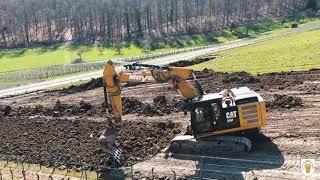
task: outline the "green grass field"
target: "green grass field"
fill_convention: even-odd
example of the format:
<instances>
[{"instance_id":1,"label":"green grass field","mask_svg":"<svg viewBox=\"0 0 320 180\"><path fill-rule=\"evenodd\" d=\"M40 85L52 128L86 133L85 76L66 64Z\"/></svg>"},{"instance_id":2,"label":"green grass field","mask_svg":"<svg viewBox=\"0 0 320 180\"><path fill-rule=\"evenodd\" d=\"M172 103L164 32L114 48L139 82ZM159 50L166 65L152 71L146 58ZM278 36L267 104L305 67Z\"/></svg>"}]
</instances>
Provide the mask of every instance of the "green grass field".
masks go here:
<instances>
[{"instance_id":1,"label":"green grass field","mask_svg":"<svg viewBox=\"0 0 320 180\"><path fill-rule=\"evenodd\" d=\"M137 47L133 45L123 48L119 56L115 50L116 49L108 48L104 48L101 55L96 45L90 46L82 46L64 45L59 46L54 46L43 48L26 48L13 50L3 51L0 52L0 72L3 72L16 70L27 69L46 66L70 64L75 59L80 57L77 55L78 49L82 49L83 53L82 57L85 62L101 60L107 59L113 57L121 57L134 56L143 54L141 50Z\"/></svg>"},{"instance_id":2,"label":"green grass field","mask_svg":"<svg viewBox=\"0 0 320 180\"><path fill-rule=\"evenodd\" d=\"M320 30L316 30L314 31L306 32L286 37L270 40L253 45L243 47L230 50L222 51L215 55L222 56L219 59L192 66L193 69L197 70L201 70L204 68L209 68L217 71L230 72L246 71L253 74L284 71L290 71L307 70L315 68L320 68Z\"/></svg>"},{"instance_id":3,"label":"green grass field","mask_svg":"<svg viewBox=\"0 0 320 180\"><path fill-rule=\"evenodd\" d=\"M12 71L46 66L70 64L74 60L78 58L77 53L79 49L83 49L83 61L86 62L122 57L135 56L142 55L146 53L144 49L132 43L121 50L121 54L118 54L114 48L104 48L101 55L96 45L69 45L53 46L37 48L25 48L10 50L0 50L0 72ZM205 35L196 35L188 37L183 37L176 39L166 40L156 49L148 53L153 53L175 49L179 47L188 47L211 44L214 43L237 39L237 36L246 33L246 27L237 27L232 30L234 31L226 30L220 35L207 34ZM274 21L267 21L267 22L250 27L249 32L250 35L257 35L263 33L273 31L271 32L278 33L290 30L286 28L290 22L283 27L280 22ZM309 22L304 24L306 25L312 23Z\"/></svg>"}]
</instances>

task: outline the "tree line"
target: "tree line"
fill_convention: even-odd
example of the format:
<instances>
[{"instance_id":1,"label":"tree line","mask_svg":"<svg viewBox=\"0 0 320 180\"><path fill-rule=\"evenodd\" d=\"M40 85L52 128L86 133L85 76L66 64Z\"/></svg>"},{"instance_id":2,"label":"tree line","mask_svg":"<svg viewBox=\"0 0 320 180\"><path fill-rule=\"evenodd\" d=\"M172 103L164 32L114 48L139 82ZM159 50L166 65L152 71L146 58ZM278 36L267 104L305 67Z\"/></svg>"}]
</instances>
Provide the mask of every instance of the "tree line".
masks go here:
<instances>
[{"instance_id":1,"label":"tree line","mask_svg":"<svg viewBox=\"0 0 320 180\"><path fill-rule=\"evenodd\" d=\"M10 48L11 47L26 47L40 44L45 45L70 41L76 42L97 43L113 43L133 39L144 39L162 37L172 37L183 34L205 33L210 32L220 31L228 27L246 24L252 24L260 21L288 16L306 7L309 0L194 0L1 0L0 5L0 47Z\"/></svg>"}]
</instances>

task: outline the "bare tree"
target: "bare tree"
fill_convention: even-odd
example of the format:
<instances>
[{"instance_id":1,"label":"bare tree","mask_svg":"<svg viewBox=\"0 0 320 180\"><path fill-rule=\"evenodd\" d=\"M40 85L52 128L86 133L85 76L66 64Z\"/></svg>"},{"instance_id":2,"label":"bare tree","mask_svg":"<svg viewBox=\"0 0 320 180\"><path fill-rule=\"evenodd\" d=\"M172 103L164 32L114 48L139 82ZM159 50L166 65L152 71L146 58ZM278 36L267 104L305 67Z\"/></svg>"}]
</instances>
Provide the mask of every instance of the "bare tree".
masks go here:
<instances>
[{"instance_id":1,"label":"bare tree","mask_svg":"<svg viewBox=\"0 0 320 180\"><path fill-rule=\"evenodd\" d=\"M233 26L237 26L247 24L251 24L272 18L282 19L294 12L308 8L316 9L318 0L239 0L235 1L229 0L89 0L53 0L0 0L0 47L31 46L38 43L44 43L51 44L71 40L75 42L97 43L95 42L107 43L120 42L126 39L147 39L160 38L163 36L174 36L187 33L197 33L217 31Z\"/></svg>"},{"instance_id":2,"label":"bare tree","mask_svg":"<svg viewBox=\"0 0 320 180\"><path fill-rule=\"evenodd\" d=\"M82 63L83 60L82 57L84 53L84 52L83 48L79 48L77 51L77 53L76 53L79 58L79 59Z\"/></svg>"}]
</instances>

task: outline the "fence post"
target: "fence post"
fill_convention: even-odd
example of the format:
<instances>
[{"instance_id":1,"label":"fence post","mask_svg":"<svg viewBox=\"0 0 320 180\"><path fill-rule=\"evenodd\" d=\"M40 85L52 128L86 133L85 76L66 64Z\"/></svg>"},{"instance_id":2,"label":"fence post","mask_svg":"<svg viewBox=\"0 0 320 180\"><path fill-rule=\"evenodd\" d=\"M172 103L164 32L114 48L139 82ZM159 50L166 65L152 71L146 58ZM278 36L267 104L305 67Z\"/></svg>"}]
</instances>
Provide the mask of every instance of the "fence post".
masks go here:
<instances>
[{"instance_id":1,"label":"fence post","mask_svg":"<svg viewBox=\"0 0 320 180\"><path fill-rule=\"evenodd\" d=\"M176 180L176 172L175 171L171 169L174 175L173 174L173 179Z\"/></svg>"},{"instance_id":2,"label":"fence post","mask_svg":"<svg viewBox=\"0 0 320 180\"><path fill-rule=\"evenodd\" d=\"M11 175L11 179L13 180L13 172L11 168L10 167L10 171L9 169Z\"/></svg>"},{"instance_id":3,"label":"fence post","mask_svg":"<svg viewBox=\"0 0 320 180\"><path fill-rule=\"evenodd\" d=\"M200 150L200 159L201 157L200 162L199 170L200 172L200 179L202 179L202 167L203 161L202 150Z\"/></svg>"},{"instance_id":4,"label":"fence post","mask_svg":"<svg viewBox=\"0 0 320 180\"><path fill-rule=\"evenodd\" d=\"M23 179L26 180L26 176L25 172L26 172L24 168L24 163L22 161L22 171Z\"/></svg>"},{"instance_id":5,"label":"fence post","mask_svg":"<svg viewBox=\"0 0 320 180\"><path fill-rule=\"evenodd\" d=\"M133 170L133 166L131 164L131 172L132 180L134 180Z\"/></svg>"}]
</instances>

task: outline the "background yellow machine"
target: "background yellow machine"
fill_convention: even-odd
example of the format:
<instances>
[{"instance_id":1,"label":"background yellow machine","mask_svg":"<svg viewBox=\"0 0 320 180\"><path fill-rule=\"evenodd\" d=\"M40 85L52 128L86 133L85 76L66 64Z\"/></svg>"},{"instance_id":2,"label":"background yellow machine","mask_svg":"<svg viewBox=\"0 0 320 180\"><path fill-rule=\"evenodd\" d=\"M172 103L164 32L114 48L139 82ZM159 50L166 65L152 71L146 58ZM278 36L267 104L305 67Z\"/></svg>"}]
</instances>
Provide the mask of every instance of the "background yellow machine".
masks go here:
<instances>
[{"instance_id":1,"label":"background yellow machine","mask_svg":"<svg viewBox=\"0 0 320 180\"><path fill-rule=\"evenodd\" d=\"M266 109L264 100L260 95L246 87L236 88L223 91L219 93L205 94L194 74L192 69L176 67L151 65L147 64L133 63L118 63L110 61L106 64L103 75L106 104L111 104L113 115L113 120L110 124L110 129L105 130L99 140L100 144L104 146L113 155L115 159L119 159L121 155L121 150L116 147L115 139L121 127L122 108L121 95L121 85L128 82L145 83L171 83L184 98L183 109L191 114L191 128L194 136L179 136L172 141L172 146L175 151L192 147L192 151L203 149L210 150L215 148L218 143L221 147L221 142L233 143L232 148L235 144L242 145L248 152L251 148L251 144L250 140L242 136L230 136L229 133L235 133L258 129L266 124Z\"/></svg>"}]
</instances>

